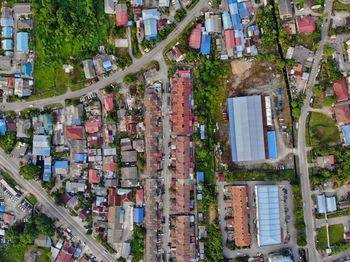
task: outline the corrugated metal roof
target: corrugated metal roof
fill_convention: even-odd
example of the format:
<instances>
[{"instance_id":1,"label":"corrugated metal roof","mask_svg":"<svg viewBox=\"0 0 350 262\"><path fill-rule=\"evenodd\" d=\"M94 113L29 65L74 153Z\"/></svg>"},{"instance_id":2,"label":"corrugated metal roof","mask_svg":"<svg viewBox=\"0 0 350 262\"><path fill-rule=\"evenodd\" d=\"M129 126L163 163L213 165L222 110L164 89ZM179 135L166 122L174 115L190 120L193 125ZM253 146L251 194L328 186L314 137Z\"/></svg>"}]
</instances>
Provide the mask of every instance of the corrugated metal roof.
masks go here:
<instances>
[{"instance_id":1,"label":"corrugated metal roof","mask_svg":"<svg viewBox=\"0 0 350 262\"><path fill-rule=\"evenodd\" d=\"M238 6L238 11L241 18L244 18L249 17L249 13L245 3L239 3Z\"/></svg>"},{"instance_id":2,"label":"corrugated metal roof","mask_svg":"<svg viewBox=\"0 0 350 262\"><path fill-rule=\"evenodd\" d=\"M232 161L240 161L261 160L265 160L265 151L263 127L262 112L261 96L248 96L244 97L228 98L228 107L230 130L231 152Z\"/></svg>"},{"instance_id":3,"label":"corrugated metal roof","mask_svg":"<svg viewBox=\"0 0 350 262\"><path fill-rule=\"evenodd\" d=\"M344 125L346 126L342 126L342 131L344 138L345 145L346 144L350 144L350 125Z\"/></svg>"},{"instance_id":4,"label":"corrugated metal roof","mask_svg":"<svg viewBox=\"0 0 350 262\"><path fill-rule=\"evenodd\" d=\"M232 29L228 30L226 30L225 33L225 44L227 49L233 49L235 47L235 43L234 30Z\"/></svg>"},{"instance_id":5,"label":"corrugated metal roof","mask_svg":"<svg viewBox=\"0 0 350 262\"><path fill-rule=\"evenodd\" d=\"M154 19L148 19L144 21L144 25L145 35L146 39L150 41L151 40L157 40L157 21Z\"/></svg>"},{"instance_id":6,"label":"corrugated metal roof","mask_svg":"<svg viewBox=\"0 0 350 262\"><path fill-rule=\"evenodd\" d=\"M2 49L6 50L10 50L13 49L13 41L10 39L6 39L1 41L2 43Z\"/></svg>"},{"instance_id":7,"label":"corrugated metal roof","mask_svg":"<svg viewBox=\"0 0 350 262\"><path fill-rule=\"evenodd\" d=\"M144 220L144 208L134 208L134 222L137 223L142 223Z\"/></svg>"},{"instance_id":8,"label":"corrugated metal roof","mask_svg":"<svg viewBox=\"0 0 350 262\"><path fill-rule=\"evenodd\" d=\"M7 38L8 38L12 37L13 33L13 28L11 27L3 27L2 30L2 37Z\"/></svg>"},{"instance_id":9,"label":"corrugated metal roof","mask_svg":"<svg viewBox=\"0 0 350 262\"><path fill-rule=\"evenodd\" d=\"M336 197L334 196L328 196L330 197L326 197L326 202L327 212L333 212L337 210Z\"/></svg>"},{"instance_id":10,"label":"corrugated metal roof","mask_svg":"<svg viewBox=\"0 0 350 262\"><path fill-rule=\"evenodd\" d=\"M159 0L159 7L169 7L170 1L171 0Z\"/></svg>"},{"instance_id":11,"label":"corrugated metal roof","mask_svg":"<svg viewBox=\"0 0 350 262\"><path fill-rule=\"evenodd\" d=\"M228 11L225 10L222 15L223 24L224 30L231 29L233 28L233 23L232 25L231 17Z\"/></svg>"},{"instance_id":12,"label":"corrugated metal roof","mask_svg":"<svg viewBox=\"0 0 350 262\"><path fill-rule=\"evenodd\" d=\"M326 202L325 195L323 194L321 195L317 195L317 201L318 213L323 214L326 212Z\"/></svg>"},{"instance_id":13,"label":"corrugated metal roof","mask_svg":"<svg viewBox=\"0 0 350 262\"><path fill-rule=\"evenodd\" d=\"M277 149L276 132L274 131L268 131L267 133L268 137L268 141L269 155L269 159L273 160L277 158Z\"/></svg>"},{"instance_id":14,"label":"corrugated metal roof","mask_svg":"<svg viewBox=\"0 0 350 262\"><path fill-rule=\"evenodd\" d=\"M201 54L205 54L206 55L210 54L211 48L211 36L209 34L205 33L203 33L202 36L202 38L200 50Z\"/></svg>"},{"instance_id":15,"label":"corrugated metal roof","mask_svg":"<svg viewBox=\"0 0 350 262\"><path fill-rule=\"evenodd\" d=\"M259 246L263 246L279 244L281 243L281 234L280 215L279 194L278 185L256 185L255 188L257 208L257 214L258 242Z\"/></svg>"},{"instance_id":16,"label":"corrugated metal roof","mask_svg":"<svg viewBox=\"0 0 350 262\"><path fill-rule=\"evenodd\" d=\"M4 119L0 119L0 135L2 135L2 136L6 134L6 120Z\"/></svg>"},{"instance_id":17,"label":"corrugated metal roof","mask_svg":"<svg viewBox=\"0 0 350 262\"><path fill-rule=\"evenodd\" d=\"M214 28L214 18L212 17L210 17L206 19L205 22L205 28L208 33L211 33L215 31Z\"/></svg>"},{"instance_id":18,"label":"corrugated metal roof","mask_svg":"<svg viewBox=\"0 0 350 262\"><path fill-rule=\"evenodd\" d=\"M25 52L29 50L29 34L26 32L18 32L17 35L17 51Z\"/></svg>"}]
</instances>

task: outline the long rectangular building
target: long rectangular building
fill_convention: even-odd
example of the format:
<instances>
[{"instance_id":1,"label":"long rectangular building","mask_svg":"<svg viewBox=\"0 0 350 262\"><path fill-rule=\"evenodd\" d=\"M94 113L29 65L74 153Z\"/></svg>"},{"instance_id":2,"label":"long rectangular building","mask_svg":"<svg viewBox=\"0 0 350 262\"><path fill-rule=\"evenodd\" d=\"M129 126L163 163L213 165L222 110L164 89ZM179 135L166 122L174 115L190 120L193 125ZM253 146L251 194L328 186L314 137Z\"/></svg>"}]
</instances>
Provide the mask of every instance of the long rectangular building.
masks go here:
<instances>
[{"instance_id":1,"label":"long rectangular building","mask_svg":"<svg viewBox=\"0 0 350 262\"><path fill-rule=\"evenodd\" d=\"M232 186L230 191L231 191L232 202L233 210L233 225L235 241L235 245L238 247L248 247L251 243L249 229L249 219L248 196L248 186Z\"/></svg>"},{"instance_id":2,"label":"long rectangular building","mask_svg":"<svg viewBox=\"0 0 350 262\"><path fill-rule=\"evenodd\" d=\"M228 98L228 108L230 132L231 154L232 161L242 161L265 160L267 157L265 146L266 146L266 139L264 136L264 122L266 117L264 117L265 111L263 107L265 103L261 96L247 96L245 97L238 97Z\"/></svg>"},{"instance_id":3,"label":"long rectangular building","mask_svg":"<svg viewBox=\"0 0 350 262\"><path fill-rule=\"evenodd\" d=\"M277 245L282 243L281 226L280 217L279 190L277 185L255 185L255 192L257 212L257 228L258 232L257 237L259 246Z\"/></svg>"}]
</instances>

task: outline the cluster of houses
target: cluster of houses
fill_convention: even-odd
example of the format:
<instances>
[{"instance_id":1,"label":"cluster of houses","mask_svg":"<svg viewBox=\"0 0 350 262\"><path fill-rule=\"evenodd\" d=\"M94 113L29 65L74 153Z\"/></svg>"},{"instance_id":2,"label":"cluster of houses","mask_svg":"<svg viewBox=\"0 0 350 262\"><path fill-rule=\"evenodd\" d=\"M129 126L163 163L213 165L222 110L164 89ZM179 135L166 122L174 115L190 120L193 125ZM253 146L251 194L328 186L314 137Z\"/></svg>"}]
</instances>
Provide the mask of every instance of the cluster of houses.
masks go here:
<instances>
[{"instance_id":1,"label":"cluster of houses","mask_svg":"<svg viewBox=\"0 0 350 262\"><path fill-rule=\"evenodd\" d=\"M191 135L193 131L193 114L192 110L193 104L192 98L193 78L190 70L178 70L176 74L171 81L171 114L170 119L172 127L171 130L176 135L172 136L171 145L171 158L170 167L172 178L170 190L170 209L172 213L171 224L171 240L172 256L178 261L196 261L196 252L195 217L193 213L196 203L196 178L194 172L194 166L193 151L194 147Z\"/></svg>"},{"instance_id":2,"label":"cluster of houses","mask_svg":"<svg viewBox=\"0 0 350 262\"><path fill-rule=\"evenodd\" d=\"M181 6L178 0L171 1L171 4L169 0L162 0L158 1L152 0L135 0L131 1L131 6L129 6L129 13L128 10L128 5L125 3L119 3L115 0L105 0L105 13L111 15L115 15L115 21L117 26L122 27L132 26L135 20L139 40L144 38L148 41L156 41L158 38L158 32L164 29L167 25L172 23L173 21L161 16L161 8L167 8L172 7L175 11L181 8ZM130 12L131 16L128 16ZM133 17L130 19L128 18Z\"/></svg>"},{"instance_id":3,"label":"cluster of houses","mask_svg":"<svg viewBox=\"0 0 350 262\"><path fill-rule=\"evenodd\" d=\"M33 67L34 55L29 45L30 37L29 31L33 29L33 16L31 4L27 3L15 3L12 8L8 7L2 7L1 10L0 22L1 28L1 44L0 67L0 97L7 96L11 96L26 97L31 95L33 84Z\"/></svg>"},{"instance_id":4,"label":"cluster of houses","mask_svg":"<svg viewBox=\"0 0 350 262\"><path fill-rule=\"evenodd\" d=\"M220 59L225 60L233 57L254 56L258 54L258 50L255 44L259 39L260 31L257 24L249 25L251 17L254 15L254 9L251 1L246 1L228 0L225 9L222 13L206 12L204 15L205 20L204 25L200 24L197 24L189 36L188 43L191 48L199 50L201 54L206 55L212 54L211 53L212 42L214 42L216 49L220 55Z\"/></svg>"},{"instance_id":5,"label":"cluster of houses","mask_svg":"<svg viewBox=\"0 0 350 262\"><path fill-rule=\"evenodd\" d=\"M108 55L105 50L103 46L101 46L98 54L91 59L87 59L82 62L85 78L88 80L94 79L97 77L99 77L109 73L117 69L117 66L115 62L117 58L113 55ZM70 66L68 65L64 65L64 69L66 73L70 73Z\"/></svg>"}]
</instances>

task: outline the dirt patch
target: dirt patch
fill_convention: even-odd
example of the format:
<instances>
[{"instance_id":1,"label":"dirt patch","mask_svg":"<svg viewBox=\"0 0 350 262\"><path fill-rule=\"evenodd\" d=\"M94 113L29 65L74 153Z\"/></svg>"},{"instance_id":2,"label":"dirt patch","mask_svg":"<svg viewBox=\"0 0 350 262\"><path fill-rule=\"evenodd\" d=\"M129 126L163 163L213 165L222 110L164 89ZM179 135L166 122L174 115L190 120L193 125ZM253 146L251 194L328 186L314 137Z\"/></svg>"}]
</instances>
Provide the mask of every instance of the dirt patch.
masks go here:
<instances>
[{"instance_id":1,"label":"dirt patch","mask_svg":"<svg viewBox=\"0 0 350 262\"><path fill-rule=\"evenodd\" d=\"M231 61L232 74L235 76L241 77L242 76L252 67L253 62L250 62L241 60Z\"/></svg>"},{"instance_id":2,"label":"dirt patch","mask_svg":"<svg viewBox=\"0 0 350 262\"><path fill-rule=\"evenodd\" d=\"M209 209L209 224L210 224L214 223L217 217L217 211L215 207L211 206Z\"/></svg>"}]
</instances>

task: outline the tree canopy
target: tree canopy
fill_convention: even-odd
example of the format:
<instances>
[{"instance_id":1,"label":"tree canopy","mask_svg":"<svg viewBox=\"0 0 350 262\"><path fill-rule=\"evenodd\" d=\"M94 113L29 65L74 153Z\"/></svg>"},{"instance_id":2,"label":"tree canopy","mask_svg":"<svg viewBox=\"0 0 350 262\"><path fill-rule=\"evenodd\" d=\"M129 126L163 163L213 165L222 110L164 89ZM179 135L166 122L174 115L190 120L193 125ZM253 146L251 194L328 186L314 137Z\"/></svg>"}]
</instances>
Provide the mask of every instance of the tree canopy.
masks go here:
<instances>
[{"instance_id":1,"label":"tree canopy","mask_svg":"<svg viewBox=\"0 0 350 262\"><path fill-rule=\"evenodd\" d=\"M41 171L40 167L36 166L32 164L28 164L30 165L25 165L20 168L20 175L24 177L27 180L33 179L39 176Z\"/></svg>"}]
</instances>

